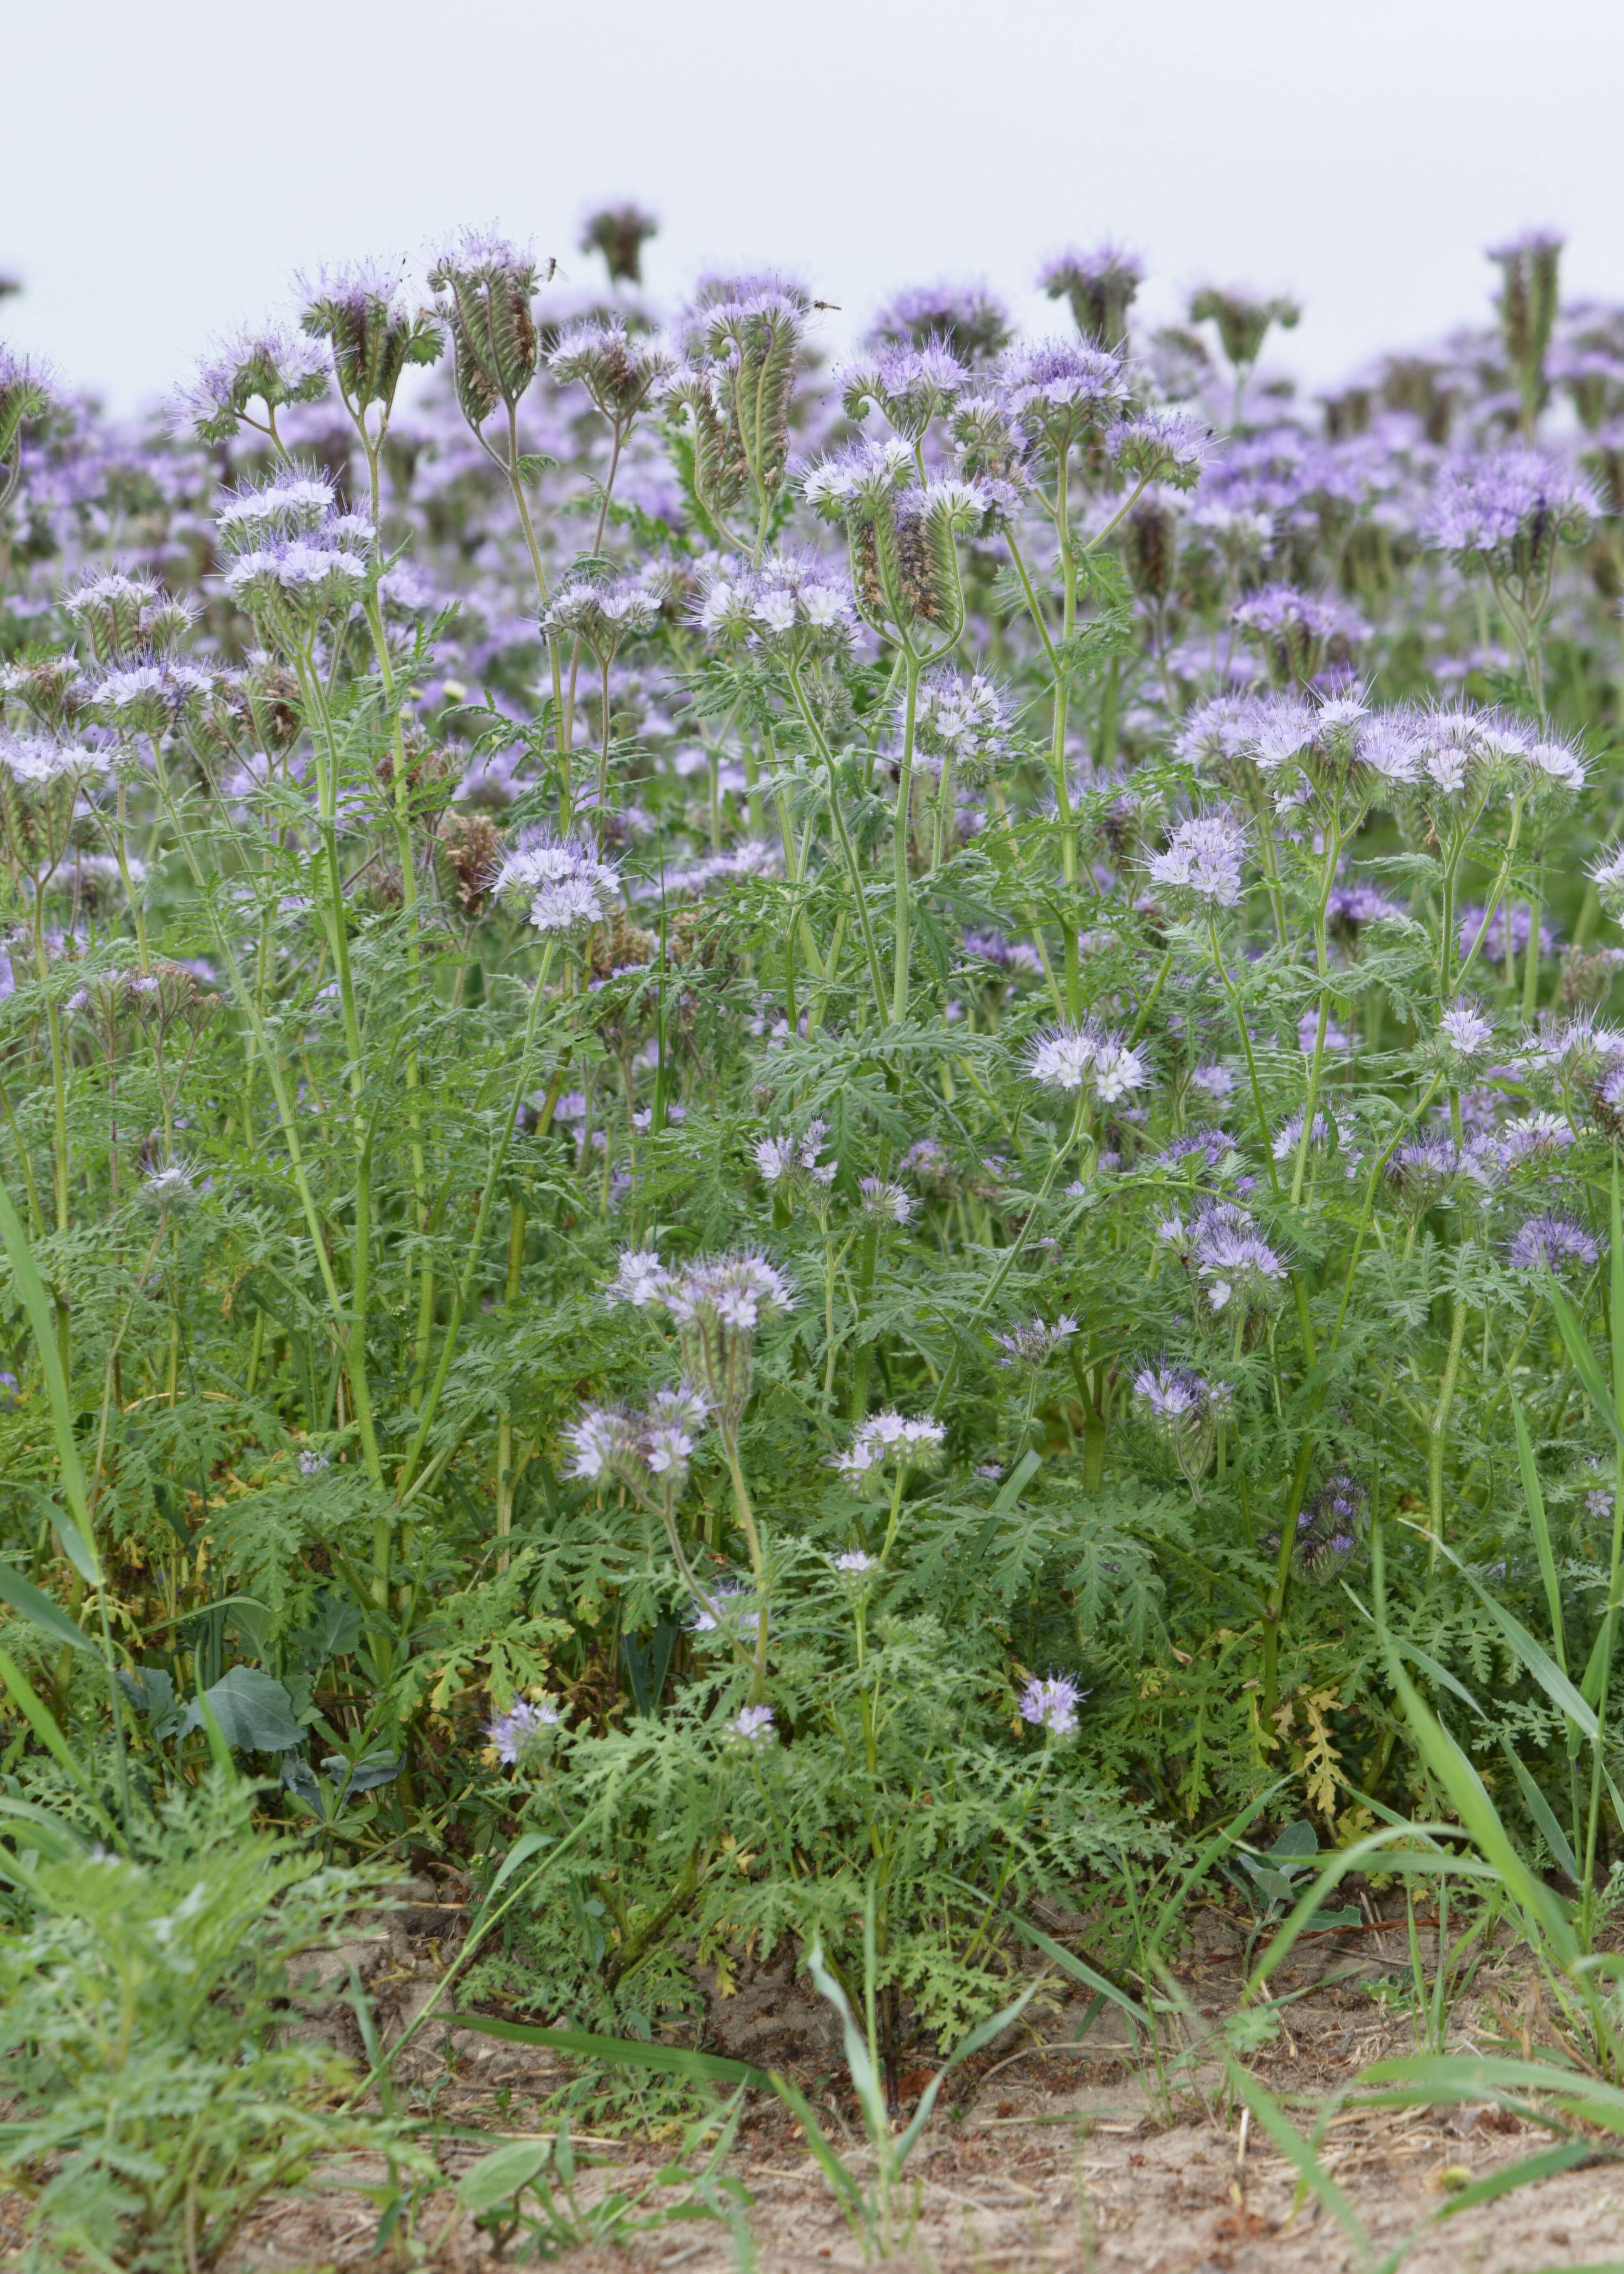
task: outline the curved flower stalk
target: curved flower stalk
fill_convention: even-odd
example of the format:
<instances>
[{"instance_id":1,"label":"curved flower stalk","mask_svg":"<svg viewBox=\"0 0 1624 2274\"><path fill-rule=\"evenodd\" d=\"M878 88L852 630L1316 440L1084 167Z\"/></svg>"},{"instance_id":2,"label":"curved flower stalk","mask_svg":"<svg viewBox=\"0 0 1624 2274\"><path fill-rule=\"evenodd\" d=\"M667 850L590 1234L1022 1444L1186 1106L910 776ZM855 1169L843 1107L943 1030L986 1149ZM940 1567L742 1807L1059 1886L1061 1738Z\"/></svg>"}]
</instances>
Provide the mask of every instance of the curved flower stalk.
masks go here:
<instances>
[{"instance_id":1,"label":"curved flower stalk","mask_svg":"<svg viewBox=\"0 0 1624 2274\"><path fill-rule=\"evenodd\" d=\"M801 287L778 276L716 280L703 289L687 321L687 358L665 383L665 393L691 450L691 477L697 504L724 541L756 563L765 550L787 473L792 403L812 301ZM734 535L728 516L746 501L754 508L754 528L748 538Z\"/></svg>"},{"instance_id":2,"label":"curved flower stalk","mask_svg":"<svg viewBox=\"0 0 1624 2274\"><path fill-rule=\"evenodd\" d=\"M4 516L19 486L22 476L22 436L24 428L44 418L53 402L50 384L43 371L0 346L0 516ZM8 553L0 549L0 568L7 566ZM0 548L4 547L3 531L0 527Z\"/></svg>"},{"instance_id":3,"label":"curved flower stalk","mask_svg":"<svg viewBox=\"0 0 1624 2274\"><path fill-rule=\"evenodd\" d=\"M368 467L371 516L374 526L380 524L380 462L401 381L409 369L432 366L445 350L445 329L431 313L413 307L406 290L403 262L366 261L320 270L312 280L301 279L301 330L312 339L327 341L340 398L360 440Z\"/></svg>"},{"instance_id":4,"label":"curved flower stalk","mask_svg":"<svg viewBox=\"0 0 1624 2274\"><path fill-rule=\"evenodd\" d=\"M199 360L193 381L177 396L175 409L177 418L191 425L200 441L217 444L230 441L244 425L267 437L280 459L288 456L277 424L277 412L295 404L317 401L326 393L328 382L327 359L317 342L270 323L256 330L250 328L219 344ZM264 417L252 418L249 406L259 403Z\"/></svg>"},{"instance_id":5,"label":"curved flower stalk","mask_svg":"<svg viewBox=\"0 0 1624 2274\"><path fill-rule=\"evenodd\" d=\"M866 624L898 651L904 678L903 717L893 833L894 936L891 1018L899 1026L907 1015L911 933L910 852L919 692L923 674L951 653L963 629L966 603L957 540L983 526L994 510L993 494L981 484L921 478L913 453L902 440L860 448L813 469L802 480L803 495L816 512L844 525L857 608Z\"/></svg>"}]
</instances>

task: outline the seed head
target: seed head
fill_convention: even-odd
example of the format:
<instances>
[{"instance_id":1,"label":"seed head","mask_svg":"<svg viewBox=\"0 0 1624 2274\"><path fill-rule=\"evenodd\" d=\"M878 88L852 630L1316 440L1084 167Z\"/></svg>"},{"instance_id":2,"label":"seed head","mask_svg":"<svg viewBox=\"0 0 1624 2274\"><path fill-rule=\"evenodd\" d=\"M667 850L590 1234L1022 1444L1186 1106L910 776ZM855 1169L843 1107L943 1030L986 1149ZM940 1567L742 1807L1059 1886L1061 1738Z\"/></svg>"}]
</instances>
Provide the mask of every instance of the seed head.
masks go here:
<instances>
[{"instance_id":1,"label":"seed head","mask_svg":"<svg viewBox=\"0 0 1624 2274\"><path fill-rule=\"evenodd\" d=\"M629 202L620 206L593 210L585 217L578 249L583 252L597 251L603 256L611 284L621 282L642 283L642 247L659 232L658 218Z\"/></svg>"}]
</instances>

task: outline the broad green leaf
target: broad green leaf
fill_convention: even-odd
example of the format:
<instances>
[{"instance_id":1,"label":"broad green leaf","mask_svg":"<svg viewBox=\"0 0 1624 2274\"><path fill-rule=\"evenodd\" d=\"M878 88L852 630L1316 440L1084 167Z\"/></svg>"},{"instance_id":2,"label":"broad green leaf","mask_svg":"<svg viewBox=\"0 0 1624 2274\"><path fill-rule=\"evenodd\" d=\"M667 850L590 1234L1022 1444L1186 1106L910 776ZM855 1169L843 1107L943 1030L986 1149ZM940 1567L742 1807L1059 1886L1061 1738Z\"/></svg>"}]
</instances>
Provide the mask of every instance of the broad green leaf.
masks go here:
<instances>
[{"instance_id":1,"label":"broad green leaf","mask_svg":"<svg viewBox=\"0 0 1624 2274\"><path fill-rule=\"evenodd\" d=\"M553 1834L545 1833L533 1832L523 1835L508 1851L491 1884L485 1898L485 1907L515 1872L535 1854L553 1844Z\"/></svg>"},{"instance_id":2,"label":"broad green leaf","mask_svg":"<svg viewBox=\"0 0 1624 2274\"><path fill-rule=\"evenodd\" d=\"M306 1733L293 1716L291 1700L285 1686L259 1668L239 1666L232 1668L189 1707L181 1728L183 1736L203 1724L202 1706L206 1703L228 1745L264 1752L280 1752L302 1745Z\"/></svg>"},{"instance_id":3,"label":"broad green leaf","mask_svg":"<svg viewBox=\"0 0 1624 2274\"><path fill-rule=\"evenodd\" d=\"M481 2157L463 2176L458 2187L457 2200L462 2209L477 2215L513 2199L547 2165L551 2153L551 2141L510 2142Z\"/></svg>"}]
</instances>

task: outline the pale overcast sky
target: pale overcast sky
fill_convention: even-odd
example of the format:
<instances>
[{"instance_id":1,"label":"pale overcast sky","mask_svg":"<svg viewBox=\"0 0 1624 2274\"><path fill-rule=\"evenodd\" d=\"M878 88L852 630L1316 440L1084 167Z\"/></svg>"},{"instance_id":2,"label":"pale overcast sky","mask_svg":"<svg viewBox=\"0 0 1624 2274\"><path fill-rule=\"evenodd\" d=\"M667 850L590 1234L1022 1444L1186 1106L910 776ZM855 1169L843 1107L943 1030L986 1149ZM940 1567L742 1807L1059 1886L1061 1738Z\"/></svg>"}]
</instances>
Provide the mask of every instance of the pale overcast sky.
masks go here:
<instances>
[{"instance_id":1,"label":"pale overcast sky","mask_svg":"<svg viewBox=\"0 0 1624 2274\"><path fill-rule=\"evenodd\" d=\"M1483 246L1528 225L1568 233L1568 289L1624 298L1624 4L1612 0L285 0L261 11L204 0L81 0L72 7L9 9L0 122L0 269L23 277L26 295L0 304L0 335L127 410L169 388L213 336L282 305L292 270L356 253L417 251L461 222L497 222L586 282L593 265L573 250L583 205L633 196L665 218L648 264L650 290L674 299L702 267L773 262L798 271L846 313L829 319L835 347L890 288L946 276L985 279L1042 323L1030 281L1043 254L1114 236L1146 259L1157 316L1203 279L1292 290L1308 309L1286 357L1318 384L1387 346L1419 343L1483 313L1492 281Z\"/></svg>"}]
</instances>

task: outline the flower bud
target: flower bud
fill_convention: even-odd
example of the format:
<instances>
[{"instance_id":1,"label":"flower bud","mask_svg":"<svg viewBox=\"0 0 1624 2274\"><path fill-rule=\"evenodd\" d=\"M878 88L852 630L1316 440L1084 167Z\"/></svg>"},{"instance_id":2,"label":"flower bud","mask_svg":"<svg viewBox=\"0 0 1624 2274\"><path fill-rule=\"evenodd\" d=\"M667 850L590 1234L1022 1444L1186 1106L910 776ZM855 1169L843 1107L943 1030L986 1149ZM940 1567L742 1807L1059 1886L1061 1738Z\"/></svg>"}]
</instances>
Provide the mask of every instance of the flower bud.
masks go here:
<instances>
[{"instance_id":1,"label":"flower bud","mask_svg":"<svg viewBox=\"0 0 1624 2274\"><path fill-rule=\"evenodd\" d=\"M429 272L429 284L440 295L454 343L455 380L460 405L470 425L477 431L500 403L511 412L535 377L540 344L530 305L540 282L550 281L557 264L550 260L544 265L503 239L468 231L440 257Z\"/></svg>"},{"instance_id":2,"label":"flower bud","mask_svg":"<svg viewBox=\"0 0 1624 2274\"><path fill-rule=\"evenodd\" d=\"M1126 335L1127 312L1144 278L1143 266L1135 256L1107 245L1087 253L1069 251L1049 263L1037 282L1050 300L1066 299L1081 336L1095 344L1112 348Z\"/></svg>"},{"instance_id":3,"label":"flower bud","mask_svg":"<svg viewBox=\"0 0 1624 2274\"><path fill-rule=\"evenodd\" d=\"M411 311L404 297L401 269L383 263L364 263L321 272L313 284L304 285L306 305L299 322L305 335L328 342L341 394L356 414L374 402L382 404L387 418L405 368L433 364L444 350L444 335L439 324L426 312Z\"/></svg>"}]
</instances>

